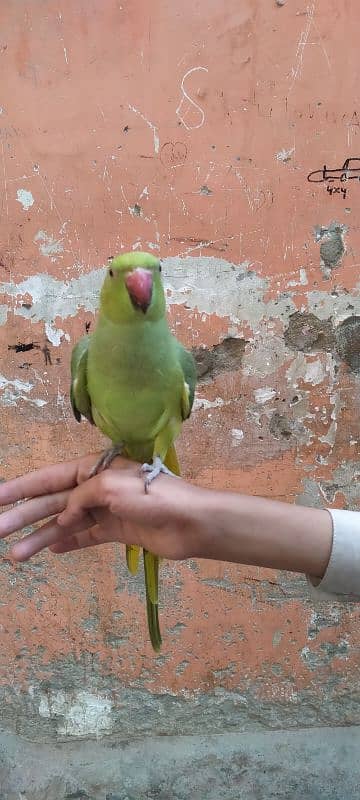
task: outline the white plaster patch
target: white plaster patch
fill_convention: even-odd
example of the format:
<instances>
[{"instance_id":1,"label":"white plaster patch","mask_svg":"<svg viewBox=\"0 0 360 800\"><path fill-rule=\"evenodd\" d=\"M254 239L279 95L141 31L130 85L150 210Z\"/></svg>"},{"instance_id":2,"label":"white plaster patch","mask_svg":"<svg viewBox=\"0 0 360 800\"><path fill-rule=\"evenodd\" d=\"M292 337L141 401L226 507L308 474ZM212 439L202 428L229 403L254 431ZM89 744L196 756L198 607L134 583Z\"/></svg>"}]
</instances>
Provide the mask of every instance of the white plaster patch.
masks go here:
<instances>
[{"instance_id":1,"label":"white plaster patch","mask_svg":"<svg viewBox=\"0 0 360 800\"><path fill-rule=\"evenodd\" d=\"M0 326L5 324L7 320L7 316L9 309L7 305L5 304L1 304L0 307Z\"/></svg>"},{"instance_id":2,"label":"white plaster patch","mask_svg":"<svg viewBox=\"0 0 360 800\"><path fill-rule=\"evenodd\" d=\"M319 440L323 443L328 444L331 448L335 445L337 429L338 427L337 418L341 411L342 406L341 401L341 397L340 392L337 391L330 395L330 401L333 407L331 414L331 422L329 427L327 433L319 437Z\"/></svg>"},{"instance_id":3,"label":"white plaster patch","mask_svg":"<svg viewBox=\"0 0 360 800\"><path fill-rule=\"evenodd\" d=\"M56 318L64 319L75 316L80 308L92 313L96 313L99 302L99 292L105 274L103 268L69 281L60 281L45 273L34 275L17 284L12 282L0 285L0 293L16 298L19 304L14 307L14 314L36 322L44 322L47 327L48 337L53 344L60 343L58 337L63 335L63 331L60 327L58 336L54 322ZM31 308L24 308L22 304L23 299L31 297Z\"/></svg>"},{"instance_id":4,"label":"white plaster patch","mask_svg":"<svg viewBox=\"0 0 360 800\"><path fill-rule=\"evenodd\" d=\"M218 397L215 400L211 401L205 398L201 398L197 397L194 401L193 406L193 411L200 409L204 410L222 407L229 404L229 401L224 401L222 398Z\"/></svg>"},{"instance_id":5,"label":"white plaster patch","mask_svg":"<svg viewBox=\"0 0 360 800\"><path fill-rule=\"evenodd\" d=\"M44 718L55 719L57 723L57 734L61 736L85 737L90 736L99 736L111 732L112 728L111 712L112 708L111 698L103 694L94 694L86 691L68 692L60 690L41 695L39 703L39 715Z\"/></svg>"},{"instance_id":6,"label":"white plaster patch","mask_svg":"<svg viewBox=\"0 0 360 800\"><path fill-rule=\"evenodd\" d=\"M28 211L34 203L34 198L31 191L23 189L17 189L17 201L21 204L24 211Z\"/></svg>"},{"instance_id":7,"label":"white plaster patch","mask_svg":"<svg viewBox=\"0 0 360 800\"><path fill-rule=\"evenodd\" d=\"M319 360L321 359L317 359L307 364L307 365L304 377L304 381L313 385L318 385L324 380L326 372L323 363Z\"/></svg>"},{"instance_id":8,"label":"white plaster patch","mask_svg":"<svg viewBox=\"0 0 360 800\"><path fill-rule=\"evenodd\" d=\"M61 343L63 337L66 337L69 341L70 337L60 328L55 328L51 323L45 322L45 333L47 338L52 345L58 347Z\"/></svg>"},{"instance_id":9,"label":"white plaster patch","mask_svg":"<svg viewBox=\"0 0 360 800\"><path fill-rule=\"evenodd\" d=\"M300 268L299 274L300 276L300 284L306 286L304 285L308 285L308 280L306 271L304 268Z\"/></svg>"},{"instance_id":10,"label":"white plaster patch","mask_svg":"<svg viewBox=\"0 0 360 800\"><path fill-rule=\"evenodd\" d=\"M266 312L267 305L271 314L274 308L271 301L266 305L263 299L269 284L268 280L251 271L251 263L247 261L237 265L215 257L189 256L185 258L169 257L163 260L164 285L167 291L168 304L185 304L190 308L201 313L212 314L228 318L235 323L245 323L256 327ZM279 296L275 317L289 316L288 307L295 311L295 307L289 298Z\"/></svg>"},{"instance_id":11,"label":"white plaster patch","mask_svg":"<svg viewBox=\"0 0 360 800\"><path fill-rule=\"evenodd\" d=\"M308 280L307 276L306 271L304 268L300 268L299 273L299 278L297 279L288 281L287 286L288 287L295 287L301 285L303 286L308 285Z\"/></svg>"},{"instance_id":12,"label":"white plaster patch","mask_svg":"<svg viewBox=\"0 0 360 800\"><path fill-rule=\"evenodd\" d=\"M276 372L281 364L291 357L288 352L283 337L268 334L270 325L265 324L262 331L257 331L251 346L246 348L243 360L243 371L245 375L255 375L259 380L264 379L269 380L268 376Z\"/></svg>"},{"instance_id":13,"label":"white plaster patch","mask_svg":"<svg viewBox=\"0 0 360 800\"><path fill-rule=\"evenodd\" d=\"M276 394L275 389L268 387L260 387L254 391L254 395L256 403L263 405L273 398Z\"/></svg>"},{"instance_id":14,"label":"white plaster patch","mask_svg":"<svg viewBox=\"0 0 360 800\"><path fill-rule=\"evenodd\" d=\"M169 257L163 260L164 285L169 305L187 305L190 309L206 314L216 314L220 317L228 318L233 323L243 323L255 329L263 318L275 316L287 322L289 314L295 311L295 306L288 297L280 295L275 306L274 301L264 302L263 298L268 286L268 280L259 276L254 272L249 271L250 264L247 260L238 266L214 257L189 257L182 259ZM99 303L99 294L105 271L101 268L84 274L77 278L61 281L45 273L38 273L17 284L13 282L0 284L0 293L19 298L19 305L15 307L15 314L36 322L41 321L52 324L57 317L63 320L76 315L80 308L91 313L96 313ZM40 249L45 247L44 254L49 256L62 251L61 241L57 242L41 230L36 237L41 243ZM30 295L32 302L31 309L22 308L21 299L23 295Z\"/></svg>"},{"instance_id":15,"label":"white plaster patch","mask_svg":"<svg viewBox=\"0 0 360 800\"><path fill-rule=\"evenodd\" d=\"M329 292L314 291L310 291L307 296L308 311L313 313L323 321L332 317L336 323L340 323L344 319L351 315L360 315L360 281L352 291L350 301L348 293L334 295ZM348 308L351 301L351 309Z\"/></svg>"},{"instance_id":16,"label":"white plaster patch","mask_svg":"<svg viewBox=\"0 0 360 800\"><path fill-rule=\"evenodd\" d=\"M42 255L51 258L52 262L53 261L57 260L53 257L60 254L64 251L63 245L61 239L57 240L51 235L47 234L44 230L39 230L34 238L34 242L39 242L39 249Z\"/></svg>"},{"instance_id":17,"label":"white plaster patch","mask_svg":"<svg viewBox=\"0 0 360 800\"><path fill-rule=\"evenodd\" d=\"M34 398L29 396L34 387L34 384L17 379L9 379L0 373L0 404L4 406L16 406L20 399L40 408L46 405L46 401L38 398Z\"/></svg>"},{"instance_id":18,"label":"white plaster patch","mask_svg":"<svg viewBox=\"0 0 360 800\"><path fill-rule=\"evenodd\" d=\"M291 160L291 158L295 151L295 147L291 147L293 148L286 150L285 148L281 149L277 154L276 152L276 159L281 162L285 163Z\"/></svg>"},{"instance_id":19,"label":"white plaster patch","mask_svg":"<svg viewBox=\"0 0 360 800\"><path fill-rule=\"evenodd\" d=\"M304 354L300 351L292 361L286 372L286 377L290 385L295 389L298 385L299 379L303 377L306 366L306 360Z\"/></svg>"},{"instance_id":20,"label":"white plaster patch","mask_svg":"<svg viewBox=\"0 0 360 800\"><path fill-rule=\"evenodd\" d=\"M244 437L244 433L243 430L234 428L231 431L232 442L232 446L236 446L242 441Z\"/></svg>"}]
</instances>

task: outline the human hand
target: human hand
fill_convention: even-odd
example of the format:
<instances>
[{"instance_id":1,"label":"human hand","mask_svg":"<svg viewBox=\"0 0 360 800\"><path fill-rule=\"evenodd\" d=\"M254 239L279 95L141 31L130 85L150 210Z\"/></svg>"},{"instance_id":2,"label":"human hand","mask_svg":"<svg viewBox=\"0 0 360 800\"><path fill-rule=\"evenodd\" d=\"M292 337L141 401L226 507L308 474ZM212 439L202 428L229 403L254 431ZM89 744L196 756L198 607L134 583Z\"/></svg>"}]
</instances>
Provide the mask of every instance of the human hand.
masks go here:
<instances>
[{"instance_id":1,"label":"human hand","mask_svg":"<svg viewBox=\"0 0 360 800\"><path fill-rule=\"evenodd\" d=\"M162 557L176 560L195 556L198 549L197 539L196 500L202 490L183 481L160 475L153 483L149 493L145 494L138 464L118 457L109 469L92 478L87 478L98 455L92 455L47 467L9 481L0 485L0 506L24 502L0 514L0 538L4 538L26 526L48 520L39 529L23 538L11 548L10 554L16 561L24 561L48 546L55 554L112 541L117 541L140 546Z\"/></svg>"}]
</instances>

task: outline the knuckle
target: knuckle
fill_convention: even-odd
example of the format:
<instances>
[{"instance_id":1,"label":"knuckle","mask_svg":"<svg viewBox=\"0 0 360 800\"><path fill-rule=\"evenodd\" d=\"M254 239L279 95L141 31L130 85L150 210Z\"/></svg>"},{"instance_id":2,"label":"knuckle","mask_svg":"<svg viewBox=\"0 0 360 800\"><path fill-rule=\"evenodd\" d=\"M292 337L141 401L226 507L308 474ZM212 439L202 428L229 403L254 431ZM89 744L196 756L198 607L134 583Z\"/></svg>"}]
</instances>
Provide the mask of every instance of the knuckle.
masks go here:
<instances>
[{"instance_id":1,"label":"knuckle","mask_svg":"<svg viewBox=\"0 0 360 800\"><path fill-rule=\"evenodd\" d=\"M113 478L112 474L108 471L103 471L99 476L99 488L101 496L106 500L110 500L113 493Z\"/></svg>"}]
</instances>

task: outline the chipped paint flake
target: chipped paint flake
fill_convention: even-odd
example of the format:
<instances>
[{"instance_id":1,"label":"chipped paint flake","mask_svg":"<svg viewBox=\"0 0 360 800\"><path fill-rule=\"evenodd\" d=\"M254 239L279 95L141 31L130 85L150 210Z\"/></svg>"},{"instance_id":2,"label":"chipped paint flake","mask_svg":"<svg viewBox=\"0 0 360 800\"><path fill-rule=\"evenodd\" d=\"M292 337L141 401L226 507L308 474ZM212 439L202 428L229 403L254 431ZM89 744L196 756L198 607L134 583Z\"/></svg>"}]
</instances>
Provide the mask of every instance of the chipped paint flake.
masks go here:
<instances>
[{"instance_id":1,"label":"chipped paint flake","mask_svg":"<svg viewBox=\"0 0 360 800\"><path fill-rule=\"evenodd\" d=\"M300 268L299 273L299 278L294 280L293 279L288 281L287 286L288 287L295 287L299 285L304 286L308 285L308 280L306 271L304 268Z\"/></svg>"},{"instance_id":2,"label":"chipped paint flake","mask_svg":"<svg viewBox=\"0 0 360 800\"><path fill-rule=\"evenodd\" d=\"M276 152L276 159L281 162L285 163L291 160L292 155L295 153L295 147L291 147L293 148L286 150L285 148L281 149L277 154Z\"/></svg>"},{"instance_id":3,"label":"chipped paint flake","mask_svg":"<svg viewBox=\"0 0 360 800\"><path fill-rule=\"evenodd\" d=\"M21 188L17 190L17 201L21 204L24 211L28 211L32 207L34 203L34 198L31 191Z\"/></svg>"},{"instance_id":4,"label":"chipped paint flake","mask_svg":"<svg viewBox=\"0 0 360 800\"><path fill-rule=\"evenodd\" d=\"M304 377L304 381L313 385L317 385L323 382L326 373L325 368L323 364L320 360L321 359L317 359L307 364L307 365Z\"/></svg>"},{"instance_id":5,"label":"chipped paint flake","mask_svg":"<svg viewBox=\"0 0 360 800\"><path fill-rule=\"evenodd\" d=\"M52 262L56 260L53 256L60 255L64 250L63 245L61 239L57 240L51 235L47 234L44 230L39 230L34 238L34 242L39 244L39 249L42 255L51 258Z\"/></svg>"},{"instance_id":6,"label":"chipped paint flake","mask_svg":"<svg viewBox=\"0 0 360 800\"><path fill-rule=\"evenodd\" d=\"M262 387L254 390L254 395L256 403L263 405L275 397L276 393L275 389L268 387Z\"/></svg>"},{"instance_id":7,"label":"chipped paint flake","mask_svg":"<svg viewBox=\"0 0 360 800\"><path fill-rule=\"evenodd\" d=\"M232 446L236 446L242 441L244 437L244 433L242 429L233 428L231 431L232 442Z\"/></svg>"},{"instance_id":8,"label":"chipped paint flake","mask_svg":"<svg viewBox=\"0 0 360 800\"><path fill-rule=\"evenodd\" d=\"M211 401L205 398L201 398L197 397L194 401L193 406L193 411L201 409L204 410L222 407L229 404L229 402L224 401L222 398L218 397L215 400Z\"/></svg>"},{"instance_id":9,"label":"chipped paint flake","mask_svg":"<svg viewBox=\"0 0 360 800\"><path fill-rule=\"evenodd\" d=\"M33 405L40 408L46 405L46 401L42 399L30 397L29 395L34 388L34 384L18 379L9 379L0 373L0 404L4 406L16 406L19 400L22 400L28 402Z\"/></svg>"},{"instance_id":10,"label":"chipped paint flake","mask_svg":"<svg viewBox=\"0 0 360 800\"><path fill-rule=\"evenodd\" d=\"M335 444L337 430L338 426L337 419L340 414L342 406L340 392L337 391L330 395L330 401L333 407L331 414L331 420L329 428L326 434L319 437L319 441L329 445L332 449Z\"/></svg>"},{"instance_id":11,"label":"chipped paint flake","mask_svg":"<svg viewBox=\"0 0 360 800\"><path fill-rule=\"evenodd\" d=\"M95 313L98 307L100 287L104 276L104 270L100 269L68 281L60 281L52 276L45 273L33 275L19 283L5 283L0 286L0 291L10 297L15 298L18 302L14 309L14 314L36 322L43 322L53 326L56 318L64 319L75 316L80 308L91 313ZM23 300L26 296L31 298L31 308L23 307Z\"/></svg>"},{"instance_id":12,"label":"chipped paint flake","mask_svg":"<svg viewBox=\"0 0 360 800\"><path fill-rule=\"evenodd\" d=\"M308 285L308 280L306 271L304 268L300 268L299 273L300 280L299 281L302 286Z\"/></svg>"},{"instance_id":13,"label":"chipped paint flake","mask_svg":"<svg viewBox=\"0 0 360 800\"><path fill-rule=\"evenodd\" d=\"M62 338L67 336L68 340L70 339L61 328L55 328L52 324L47 322L45 325L45 332L46 336L49 341L53 346L57 347L61 344Z\"/></svg>"}]
</instances>

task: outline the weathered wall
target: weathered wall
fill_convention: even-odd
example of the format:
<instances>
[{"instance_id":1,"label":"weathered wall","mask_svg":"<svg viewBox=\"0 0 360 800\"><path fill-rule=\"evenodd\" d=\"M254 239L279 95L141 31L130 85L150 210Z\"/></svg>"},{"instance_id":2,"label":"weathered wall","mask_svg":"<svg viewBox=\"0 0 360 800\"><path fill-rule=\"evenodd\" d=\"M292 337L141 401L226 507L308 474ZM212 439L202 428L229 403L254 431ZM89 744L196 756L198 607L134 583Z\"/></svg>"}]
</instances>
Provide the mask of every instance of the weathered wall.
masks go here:
<instances>
[{"instance_id":1,"label":"weathered wall","mask_svg":"<svg viewBox=\"0 0 360 800\"><path fill-rule=\"evenodd\" d=\"M329 182L322 165L334 170L359 153L358 6L356 0L227 1L184 0L183 7L168 0L151 2L12 0L0 9L0 264L2 285L1 316L1 475L5 477L100 446L100 436L72 419L68 401L69 361L72 344L93 321L104 263L121 248L147 248L163 256L171 325L184 343L198 349L201 377L195 410L179 445L185 476L206 486L227 487L302 503L355 507L359 504L360 242L360 187L357 180ZM162 570L163 653L156 659L147 641L141 581L128 578L120 548L111 546L62 558L41 556L28 565L16 566L7 561L5 544L1 566L1 682L3 726L38 740L112 734L121 737L359 723L359 610L344 606L311 607L304 580L292 575L214 563L166 564Z\"/></svg>"}]
</instances>

